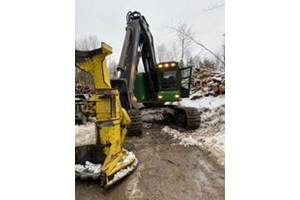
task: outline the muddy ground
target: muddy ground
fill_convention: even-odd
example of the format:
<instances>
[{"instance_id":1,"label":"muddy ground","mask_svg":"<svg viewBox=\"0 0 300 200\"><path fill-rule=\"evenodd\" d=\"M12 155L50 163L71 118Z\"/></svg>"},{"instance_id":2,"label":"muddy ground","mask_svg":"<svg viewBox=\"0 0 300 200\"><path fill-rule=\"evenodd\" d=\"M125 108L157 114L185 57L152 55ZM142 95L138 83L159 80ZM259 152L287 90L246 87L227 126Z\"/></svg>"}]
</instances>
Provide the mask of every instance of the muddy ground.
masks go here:
<instances>
[{"instance_id":1,"label":"muddy ground","mask_svg":"<svg viewBox=\"0 0 300 200\"><path fill-rule=\"evenodd\" d=\"M225 170L210 159L206 153L196 146L185 147L181 145L175 144L170 135L162 133L161 130L164 126L159 124L152 124L151 128L145 129L142 137L127 137L125 146L128 150L133 151L139 160L139 166L134 172L109 190L101 190L98 181L84 181L76 180L75 190L77 200L102 199L120 200L135 199L156 200L160 199L164 200L175 199L181 200L190 199L214 200L225 199Z\"/></svg>"}]
</instances>

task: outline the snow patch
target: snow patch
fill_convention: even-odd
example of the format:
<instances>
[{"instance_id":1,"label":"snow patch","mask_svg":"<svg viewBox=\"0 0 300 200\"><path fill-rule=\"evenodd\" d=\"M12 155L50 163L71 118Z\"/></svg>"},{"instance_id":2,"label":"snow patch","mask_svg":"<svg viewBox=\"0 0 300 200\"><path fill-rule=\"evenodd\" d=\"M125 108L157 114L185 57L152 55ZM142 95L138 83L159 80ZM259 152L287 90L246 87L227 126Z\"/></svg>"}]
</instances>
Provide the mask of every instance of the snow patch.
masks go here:
<instances>
[{"instance_id":1,"label":"snow patch","mask_svg":"<svg viewBox=\"0 0 300 200\"><path fill-rule=\"evenodd\" d=\"M162 130L163 133L166 133L172 136L174 140L179 140L179 144L185 146L185 147L190 146L197 146L201 145L200 143L191 136L187 136L188 134L189 133L180 132L177 130L171 128L167 126L165 126Z\"/></svg>"},{"instance_id":2,"label":"snow patch","mask_svg":"<svg viewBox=\"0 0 300 200\"><path fill-rule=\"evenodd\" d=\"M76 125L75 128L75 145L76 147L79 146L89 145L96 144L95 128L95 124L93 123L87 123L83 125Z\"/></svg>"},{"instance_id":3,"label":"snow patch","mask_svg":"<svg viewBox=\"0 0 300 200\"><path fill-rule=\"evenodd\" d=\"M75 172L84 173L89 173L96 174L100 173L101 168L101 164L95 164L88 161L87 162L86 160L85 165L77 164L75 166Z\"/></svg>"},{"instance_id":4,"label":"snow patch","mask_svg":"<svg viewBox=\"0 0 300 200\"><path fill-rule=\"evenodd\" d=\"M126 168L121 170L115 174L113 179L112 182L116 182L115 181L120 179L126 175L131 171L130 167L128 167Z\"/></svg>"},{"instance_id":5,"label":"snow patch","mask_svg":"<svg viewBox=\"0 0 300 200\"><path fill-rule=\"evenodd\" d=\"M125 158L121 163L123 164L124 162L124 164L128 163L133 160L137 158L136 157L134 153L130 151L124 150L127 152L127 156Z\"/></svg>"},{"instance_id":6,"label":"snow patch","mask_svg":"<svg viewBox=\"0 0 300 200\"><path fill-rule=\"evenodd\" d=\"M159 110L161 109L145 109L141 111L142 120L145 122L151 122L164 120L162 119L164 118L161 111Z\"/></svg>"},{"instance_id":7,"label":"snow patch","mask_svg":"<svg viewBox=\"0 0 300 200\"><path fill-rule=\"evenodd\" d=\"M189 137L182 139L179 144L185 146L185 147L190 146L199 146L200 144L199 142L190 136Z\"/></svg>"},{"instance_id":8,"label":"snow patch","mask_svg":"<svg viewBox=\"0 0 300 200\"><path fill-rule=\"evenodd\" d=\"M133 152L129 152L127 151L128 154L122 163L124 162L125 163L131 161L133 159L134 159L134 163L128 166L128 167L121 170L117 172L114 176L113 180L109 181L108 185L112 184L116 182L128 174L136 168L138 164L138 161L136 157Z\"/></svg>"},{"instance_id":9,"label":"snow patch","mask_svg":"<svg viewBox=\"0 0 300 200\"><path fill-rule=\"evenodd\" d=\"M162 130L163 133L166 133L173 137L174 140L178 140L179 142L173 144L177 144L182 145L186 147L192 146L196 146L203 150L204 151L208 152L211 157L221 166L224 166L225 158L225 134L224 129L214 134L215 135L203 135L203 133L205 134L207 130L204 130L200 129L196 131L191 133L189 132L181 132L177 130L171 128L167 126L165 126ZM212 134L213 130L209 130L210 134Z\"/></svg>"},{"instance_id":10,"label":"snow patch","mask_svg":"<svg viewBox=\"0 0 300 200\"><path fill-rule=\"evenodd\" d=\"M180 103L181 106L186 107L193 107L199 109L207 108L210 109L214 109L222 105L225 105L225 95L221 95L214 97L215 96L210 96L204 97L194 100L192 100L188 98L183 98L181 102ZM202 93L198 92L194 94L189 98L191 98L197 95L202 95L200 94Z\"/></svg>"}]
</instances>

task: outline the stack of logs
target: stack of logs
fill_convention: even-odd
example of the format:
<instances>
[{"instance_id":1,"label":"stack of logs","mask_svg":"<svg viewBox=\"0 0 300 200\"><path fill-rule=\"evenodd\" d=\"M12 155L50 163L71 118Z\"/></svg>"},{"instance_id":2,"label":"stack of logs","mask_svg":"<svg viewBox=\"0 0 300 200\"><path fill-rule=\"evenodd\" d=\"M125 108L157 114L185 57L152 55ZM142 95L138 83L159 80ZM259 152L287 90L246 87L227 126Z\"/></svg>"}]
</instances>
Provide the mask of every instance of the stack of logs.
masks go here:
<instances>
[{"instance_id":1,"label":"stack of logs","mask_svg":"<svg viewBox=\"0 0 300 200\"><path fill-rule=\"evenodd\" d=\"M94 89L91 85L84 83L86 82L80 81L76 81L75 84L75 94L89 94L93 93Z\"/></svg>"},{"instance_id":2,"label":"stack of logs","mask_svg":"<svg viewBox=\"0 0 300 200\"><path fill-rule=\"evenodd\" d=\"M216 96L221 94L225 94L225 72L221 72L213 71L212 69L208 68L194 68L191 89L191 93L195 93L199 91L201 91L205 97L211 95Z\"/></svg>"}]
</instances>

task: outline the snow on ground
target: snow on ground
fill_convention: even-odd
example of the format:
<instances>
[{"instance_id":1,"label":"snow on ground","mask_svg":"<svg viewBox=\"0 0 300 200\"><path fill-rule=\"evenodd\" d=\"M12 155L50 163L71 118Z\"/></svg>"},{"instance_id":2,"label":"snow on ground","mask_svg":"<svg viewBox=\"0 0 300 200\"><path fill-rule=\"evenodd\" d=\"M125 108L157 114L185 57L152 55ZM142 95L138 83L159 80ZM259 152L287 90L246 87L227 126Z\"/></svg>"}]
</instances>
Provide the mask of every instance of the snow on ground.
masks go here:
<instances>
[{"instance_id":1,"label":"snow on ground","mask_svg":"<svg viewBox=\"0 0 300 200\"><path fill-rule=\"evenodd\" d=\"M181 132L177 130L171 128L167 126L165 126L162 130L162 132L170 135L173 137L174 141L173 145L177 144L182 145L186 147L193 146L197 146L204 151L208 153L210 157L216 161L216 163L223 167L224 167L225 155L225 136L224 132L218 132L214 135L210 136L204 136L200 134L204 131L197 131L193 133L185 132ZM175 141L179 141L178 143Z\"/></svg>"},{"instance_id":2,"label":"snow on ground","mask_svg":"<svg viewBox=\"0 0 300 200\"><path fill-rule=\"evenodd\" d=\"M213 109L218 107L222 105L225 105L225 95L220 95L215 97L213 96L209 96L200 98L195 100L191 100L188 98L183 98L181 102L180 103L181 106L192 107L194 107L200 109L206 108L209 109ZM192 98L193 96L202 95L202 93L200 92L198 92L194 94L189 98Z\"/></svg>"},{"instance_id":3,"label":"snow on ground","mask_svg":"<svg viewBox=\"0 0 300 200\"><path fill-rule=\"evenodd\" d=\"M142 120L145 122L150 122L159 121L163 120L163 116L162 113L161 113L159 108L157 109L147 109L141 110Z\"/></svg>"},{"instance_id":4,"label":"snow on ground","mask_svg":"<svg viewBox=\"0 0 300 200\"><path fill-rule=\"evenodd\" d=\"M204 151L208 152L208 153L219 165L224 166L225 134L225 95L220 95L216 97L212 96L204 97L194 100L188 99L182 99L181 105L188 107L193 107L197 108L200 112L201 118L201 124L198 130L190 131L180 131L173 129L166 125L162 130L163 133L166 133L172 136L174 140L174 144L182 145L186 147L191 146L197 146ZM95 127L94 123L88 123L84 125L75 126L76 140L76 146L92 144L96 144L95 131ZM159 109L149 109L145 110L142 110L143 125L145 129L151 129L151 123L157 121L161 121L163 117ZM195 95L200 95L196 93Z\"/></svg>"},{"instance_id":5,"label":"snow on ground","mask_svg":"<svg viewBox=\"0 0 300 200\"><path fill-rule=\"evenodd\" d=\"M162 130L163 133L166 133L172 136L176 144L182 145L186 147L191 146L197 146L204 151L208 153L210 157L216 161L216 163L223 167L224 167L225 153L225 95L221 95L216 97L211 96L207 97L203 97L196 100L183 99L181 103L182 106L193 107L198 108L200 112L201 116L201 124L198 130L192 131L179 131L166 126ZM177 144L176 141L180 141Z\"/></svg>"},{"instance_id":6,"label":"snow on ground","mask_svg":"<svg viewBox=\"0 0 300 200\"><path fill-rule=\"evenodd\" d=\"M165 126L162 130L163 133L166 133L172 136L174 140L179 140L180 142L179 144L186 146L184 147L189 146L197 146L201 145L200 143L191 137L188 137L186 133L182 132L178 132L180 131L171 128L167 126Z\"/></svg>"},{"instance_id":7,"label":"snow on ground","mask_svg":"<svg viewBox=\"0 0 300 200\"><path fill-rule=\"evenodd\" d=\"M208 152L209 156L213 158L220 166L224 167L225 163L225 133L223 132L217 132L215 135L206 137L207 136L200 136L196 137L198 141L199 140L202 141L203 146L201 146L201 150L202 149L207 152Z\"/></svg>"}]
</instances>

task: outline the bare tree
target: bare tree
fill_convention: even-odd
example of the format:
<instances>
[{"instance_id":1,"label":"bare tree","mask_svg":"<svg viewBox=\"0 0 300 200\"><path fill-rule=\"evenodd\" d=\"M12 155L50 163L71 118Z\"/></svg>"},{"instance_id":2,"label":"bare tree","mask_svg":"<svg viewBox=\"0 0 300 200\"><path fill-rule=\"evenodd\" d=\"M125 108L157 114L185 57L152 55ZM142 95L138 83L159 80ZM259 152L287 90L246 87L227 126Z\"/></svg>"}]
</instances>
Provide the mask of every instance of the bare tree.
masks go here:
<instances>
[{"instance_id":1,"label":"bare tree","mask_svg":"<svg viewBox=\"0 0 300 200\"><path fill-rule=\"evenodd\" d=\"M224 39L222 47L222 54L223 60L225 63L225 32L223 35Z\"/></svg>"},{"instance_id":2,"label":"bare tree","mask_svg":"<svg viewBox=\"0 0 300 200\"><path fill-rule=\"evenodd\" d=\"M193 42L198 45L205 49L207 51L211 54L225 66L225 63L221 58L208 48L199 41L194 38L193 34L191 34L191 32L187 30L178 28L179 27L170 27L169 25L169 29L170 28L176 31L176 32L181 34L187 38L192 42Z\"/></svg>"},{"instance_id":3,"label":"bare tree","mask_svg":"<svg viewBox=\"0 0 300 200\"><path fill-rule=\"evenodd\" d=\"M219 59L215 59L215 65L214 69L218 71L223 71L224 67L224 66L220 61ZM216 53L216 54L220 59L222 56L222 54L220 53Z\"/></svg>"},{"instance_id":4,"label":"bare tree","mask_svg":"<svg viewBox=\"0 0 300 200\"><path fill-rule=\"evenodd\" d=\"M156 48L156 52L157 56L159 62L165 61L166 59L167 54L167 50L165 45L163 42L162 44L157 46Z\"/></svg>"},{"instance_id":5,"label":"bare tree","mask_svg":"<svg viewBox=\"0 0 300 200\"><path fill-rule=\"evenodd\" d=\"M76 49L81 50L87 51L88 50L92 50L100 47L100 41L98 37L94 35L89 35L91 36L80 38L81 39L76 39L76 41L75 45Z\"/></svg>"},{"instance_id":6,"label":"bare tree","mask_svg":"<svg viewBox=\"0 0 300 200\"><path fill-rule=\"evenodd\" d=\"M85 51L92 50L99 48L100 48L101 43L98 37L94 35L92 35L87 37L81 38L76 40L75 47L77 50L81 50ZM77 68L75 68L75 79L78 81L82 81L89 84L92 84L92 80L89 74ZM111 78L117 78L117 63L109 57L108 60L108 65Z\"/></svg>"},{"instance_id":7,"label":"bare tree","mask_svg":"<svg viewBox=\"0 0 300 200\"><path fill-rule=\"evenodd\" d=\"M184 61L184 57L187 61L188 59L187 57L186 59L186 54L188 54L188 52L191 52L192 45L193 43L190 37L187 37L187 34L193 36L194 34L191 27L186 24L188 23L180 23L180 24L173 28L174 27L170 27L177 32L176 33L178 41L180 48L180 59L182 63Z\"/></svg>"},{"instance_id":8,"label":"bare tree","mask_svg":"<svg viewBox=\"0 0 300 200\"><path fill-rule=\"evenodd\" d=\"M115 79L119 78L116 76L118 76L117 71L117 62L113 60L110 59L108 64L109 68L110 76L111 79Z\"/></svg>"},{"instance_id":9,"label":"bare tree","mask_svg":"<svg viewBox=\"0 0 300 200\"><path fill-rule=\"evenodd\" d=\"M193 64L195 67L199 67L201 64L201 57L198 55L197 55L193 57Z\"/></svg>"},{"instance_id":10,"label":"bare tree","mask_svg":"<svg viewBox=\"0 0 300 200\"><path fill-rule=\"evenodd\" d=\"M85 37L78 39L76 39L75 44L75 48L78 50L84 50L82 51L92 50L100 47L100 41L98 37L94 35L90 35L92 36ZM93 81L91 75L75 67L75 80L84 82L88 84L93 84Z\"/></svg>"},{"instance_id":11,"label":"bare tree","mask_svg":"<svg viewBox=\"0 0 300 200\"><path fill-rule=\"evenodd\" d=\"M188 64L189 62L191 64L192 63L191 60L193 60L191 50L190 49L186 49L185 54L185 58L186 62L184 62Z\"/></svg>"},{"instance_id":12,"label":"bare tree","mask_svg":"<svg viewBox=\"0 0 300 200\"><path fill-rule=\"evenodd\" d=\"M170 61L176 61L180 60L182 53L181 55L181 50L176 43L177 42L173 42L171 46L171 50L168 50L168 49L164 43L161 44L156 47L156 54L159 62ZM186 48L186 49L184 52L184 61L186 61L186 63L190 60L192 56L191 51L190 49Z\"/></svg>"},{"instance_id":13,"label":"bare tree","mask_svg":"<svg viewBox=\"0 0 300 200\"><path fill-rule=\"evenodd\" d=\"M211 59L207 58L203 58L205 59L201 62L200 68L207 68L214 69L215 67L215 62Z\"/></svg>"},{"instance_id":14,"label":"bare tree","mask_svg":"<svg viewBox=\"0 0 300 200\"><path fill-rule=\"evenodd\" d=\"M180 53L178 48L177 47L176 43L174 41L172 44L172 51L170 53L172 59L170 60L176 60L176 61L180 59L179 55Z\"/></svg>"}]
</instances>

